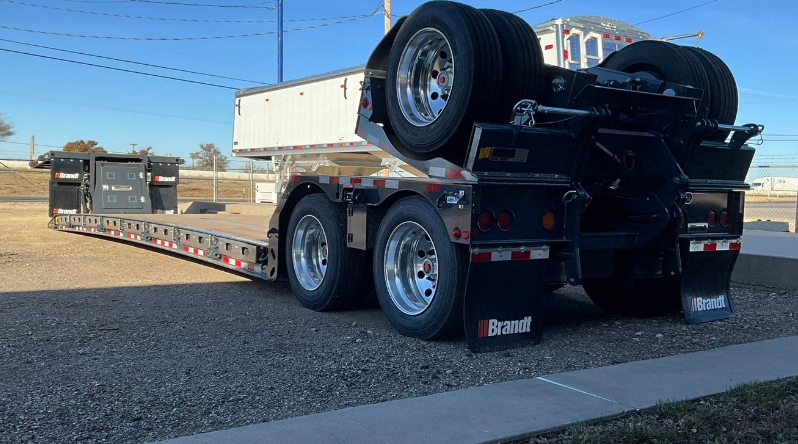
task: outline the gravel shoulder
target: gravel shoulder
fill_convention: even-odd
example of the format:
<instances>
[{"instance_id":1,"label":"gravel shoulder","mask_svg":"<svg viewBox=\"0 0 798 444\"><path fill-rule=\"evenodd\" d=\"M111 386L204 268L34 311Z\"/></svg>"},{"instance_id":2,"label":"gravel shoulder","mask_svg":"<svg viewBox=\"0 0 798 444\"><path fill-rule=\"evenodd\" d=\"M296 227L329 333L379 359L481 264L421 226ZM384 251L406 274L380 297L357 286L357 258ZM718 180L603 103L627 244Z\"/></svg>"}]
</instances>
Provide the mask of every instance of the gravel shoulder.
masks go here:
<instances>
[{"instance_id":1,"label":"gravel shoulder","mask_svg":"<svg viewBox=\"0 0 798 444\"><path fill-rule=\"evenodd\" d=\"M125 243L47 229L46 203L0 203L0 379L0 442L17 443L82 442L139 443L347 407L559 372L669 355L798 334L798 294L794 291L735 285L732 293L740 316L733 320L688 326L679 315L645 320L606 315L591 303L579 288L563 289L548 298L547 328L541 344L511 351L477 355L469 353L463 341L427 343L396 335L378 309L319 314L299 307L286 284L255 282L227 271Z\"/></svg>"}]
</instances>

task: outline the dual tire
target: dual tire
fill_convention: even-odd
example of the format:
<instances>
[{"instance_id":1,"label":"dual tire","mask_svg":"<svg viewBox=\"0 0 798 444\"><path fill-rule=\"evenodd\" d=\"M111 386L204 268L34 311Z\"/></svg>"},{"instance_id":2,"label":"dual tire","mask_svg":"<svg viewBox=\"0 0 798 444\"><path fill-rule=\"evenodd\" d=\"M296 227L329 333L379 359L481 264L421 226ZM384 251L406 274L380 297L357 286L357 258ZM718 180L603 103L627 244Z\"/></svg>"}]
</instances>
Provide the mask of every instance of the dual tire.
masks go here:
<instances>
[{"instance_id":1,"label":"dual tire","mask_svg":"<svg viewBox=\"0 0 798 444\"><path fill-rule=\"evenodd\" d=\"M456 336L462 332L463 288L467 263L462 248L449 240L445 225L432 205L425 198L414 196L400 199L386 213L376 234L373 265L373 282L379 302L388 320L397 331L403 335L428 340ZM298 300L303 306L318 311L344 310L358 306L369 296L372 283L367 271L367 252L350 248L346 244L346 220L342 204L333 203L322 194L314 194L301 199L295 207L289 222L286 244L286 260L289 282Z\"/></svg>"},{"instance_id":2,"label":"dual tire","mask_svg":"<svg viewBox=\"0 0 798 444\"><path fill-rule=\"evenodd\" d=\"M722 124L734 124L738 107L738 92L734 78L729 68L720 58L708 51L699 48L680 46L660 41L641 41L632 44L612 54L602 62L601 67L633 74L653 77L659 80L700 88L705 91L697 114L699 118L715 119ZM708 136L709 140L723 141L728 134L724 132L717 132Z\"/></svg>"},{"instance_id":3,"label":"dual tire","mask_svg":"<svg viewBox=\"0 0 798 444\"><path fill-rule=\"evenodd\" d=\"M543 87L543 57L537 37L531 27L519 17L503 11L477 9L455 2L431 1L420 6L409 16L397 35L388 57L386 102L390 127L400 143L396 147L406 156L422 160L441 157L458 164L464 162L462 149L470 136L474 122L509 122L513 105L520 99L535 99Z\"/></svg>"}]
</instances>

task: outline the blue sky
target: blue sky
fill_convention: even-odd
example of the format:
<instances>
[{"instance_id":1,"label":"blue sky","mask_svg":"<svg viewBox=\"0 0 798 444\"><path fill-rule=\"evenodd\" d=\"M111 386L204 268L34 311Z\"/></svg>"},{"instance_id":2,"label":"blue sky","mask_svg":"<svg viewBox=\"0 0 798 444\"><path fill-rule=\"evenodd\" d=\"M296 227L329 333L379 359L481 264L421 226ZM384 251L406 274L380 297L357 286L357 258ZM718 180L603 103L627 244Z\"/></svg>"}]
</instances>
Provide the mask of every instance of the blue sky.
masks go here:
<instances>
[{"instance_id":1,"label":"blue sky","mask_svg":"<svg viewBox=\"0 0 798 444\"><path fill-rule=\"evenodd\" d=\"M212 142L229 153L232 135L233 91L158 79L0 52L0 109L18 132L10 141L26 142L34 134L38 144L59 145L74 139L95 139L111 151L126 151L131 143L154 147L157 153L185 156L201 143ZM756 122L766 124L766 134L798 135L798 57L798 41L779 30L791 29L798 14L798 2L787 0L764 0L754 4L746 0L720 0L693 10L640 26L657 37L703 30L706 34L700 46L718 54L733 69L740 91L739 123ZM276 82L276 35L234 39L173 42L104 40L45 35L0 29L1 38L270 83ZM0 25L65 33L137 37L186 37L270 32L277 29L274 23L246 24L190 23L115 18L37 8L0 0ZM285 80L362 64L384 32L382 15L335 26L285 33ZM49 6L130 15L201 19L232 19L265 20L276 19L276 12L266 9L228 9L96 0L12 0ZM707 2L700 0L618 2L605 0L568 0L520 15L533 24L555 17L575 15L603 15L635 23ZM377 8L378 0L358 0L343 2L311 0L285 0L286 20L367 14ZM240 87L256 84L163 71L51 51L0 41L0 47ZM798 161L798 142L767 142L759 148L757 162ZM467 4L513 11L543 3L549 0L479 0ZM0 157L26 157L27 146L0 142ZM410 13L421 1L392 0L394 14ZM182 0L190 3L251 4L258 0ZM286 30L311 23L291 22L285 25ZM766 139L798 139L775 136Z\"/></svg>"}]
</instances>

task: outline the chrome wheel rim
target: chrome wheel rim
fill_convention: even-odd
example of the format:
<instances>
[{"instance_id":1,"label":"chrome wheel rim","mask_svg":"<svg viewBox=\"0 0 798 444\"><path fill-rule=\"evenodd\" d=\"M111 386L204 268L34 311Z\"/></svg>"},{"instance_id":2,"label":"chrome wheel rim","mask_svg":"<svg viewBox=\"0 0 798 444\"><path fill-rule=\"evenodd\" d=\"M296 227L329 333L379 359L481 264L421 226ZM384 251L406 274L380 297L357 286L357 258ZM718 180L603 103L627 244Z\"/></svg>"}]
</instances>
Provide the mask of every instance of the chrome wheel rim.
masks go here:
<instances>
[{"instance_id":1,"label":"chrome wheel rim","mask_svg":"<svg viewBox=\"0 0 798 444\"><path fill-rule=\"evenodd\" d=\"M315 216L306 215L298 222L292 242L293 270L296 278L303 288L310 291L317 289L323 281L328 263L328 246L325 232L319 220Z\"/></svg>"},{"instance_id":2,"label":"chrome wheel rim","mask_svg":"<svg viewBox=\"0 0 798 444\"><path fill-rule=\"evenodd\" d=\"M423 313L430 305L435 297L438 281L438 264L435 246L426 230L416 222L403 222L397 226L389 236L384 256L385 283L392 301L397 308L404 313L413 316Z\"/></svg>"},{"instance_id":3,"label":"chrome wheel rim","mask_svg":"<svg viewBox=\"0 0 798 444\"><path fill-rule=\"evenodd\" d=\"M433 28L426 28L417 32L409 41L400 58L397 75L397 94L400 109L406 120L415 126L424 127L435 121L444 109L449 99L455 78L455 63L449 42L442 33Z\"/></svg>"}]
</instances>

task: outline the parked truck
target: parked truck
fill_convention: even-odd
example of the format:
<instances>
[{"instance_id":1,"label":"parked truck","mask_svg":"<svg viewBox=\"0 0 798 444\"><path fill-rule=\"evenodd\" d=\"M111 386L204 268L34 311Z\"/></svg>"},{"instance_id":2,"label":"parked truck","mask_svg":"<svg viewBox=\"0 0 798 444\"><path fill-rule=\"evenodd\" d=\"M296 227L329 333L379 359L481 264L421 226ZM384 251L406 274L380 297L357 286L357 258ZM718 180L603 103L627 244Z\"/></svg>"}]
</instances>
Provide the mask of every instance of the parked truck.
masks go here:
<instances>
[{"instance_id":1,"label":"parked truck","mask_svg":"<svg viewBox=\"0 0 798 444\"><path fill-rule=\"evenodd\" d=\"M317 311L351 309L375 292L386 318L400 334L427 340L464 334L471 351L490 351L541 340L546 296L563 285L582 285L589 297L607 312L648 317L682 310L689 324L736 316L729 291L730 276L741 246L745 177L755 150L745 143L763 130L759 124L734 125L738 97L731 72L721 60L707 51L600 29L595 37L621 43L594 62L583 39L578 67L544 64L547 37L513 14L450 2L427 2L399 20L377 46L364 66L267 87L238 90L235 99L233 156L273 161L277 170L277 205L271 218L225 214L79 214L54 217L54 229L115 237L178 252L265 280L287 279L300 304ZM560 20L552 32L591 37L583 20ZM574 45L564 58L573 62Z\"/></svg>"}]
</instances>

